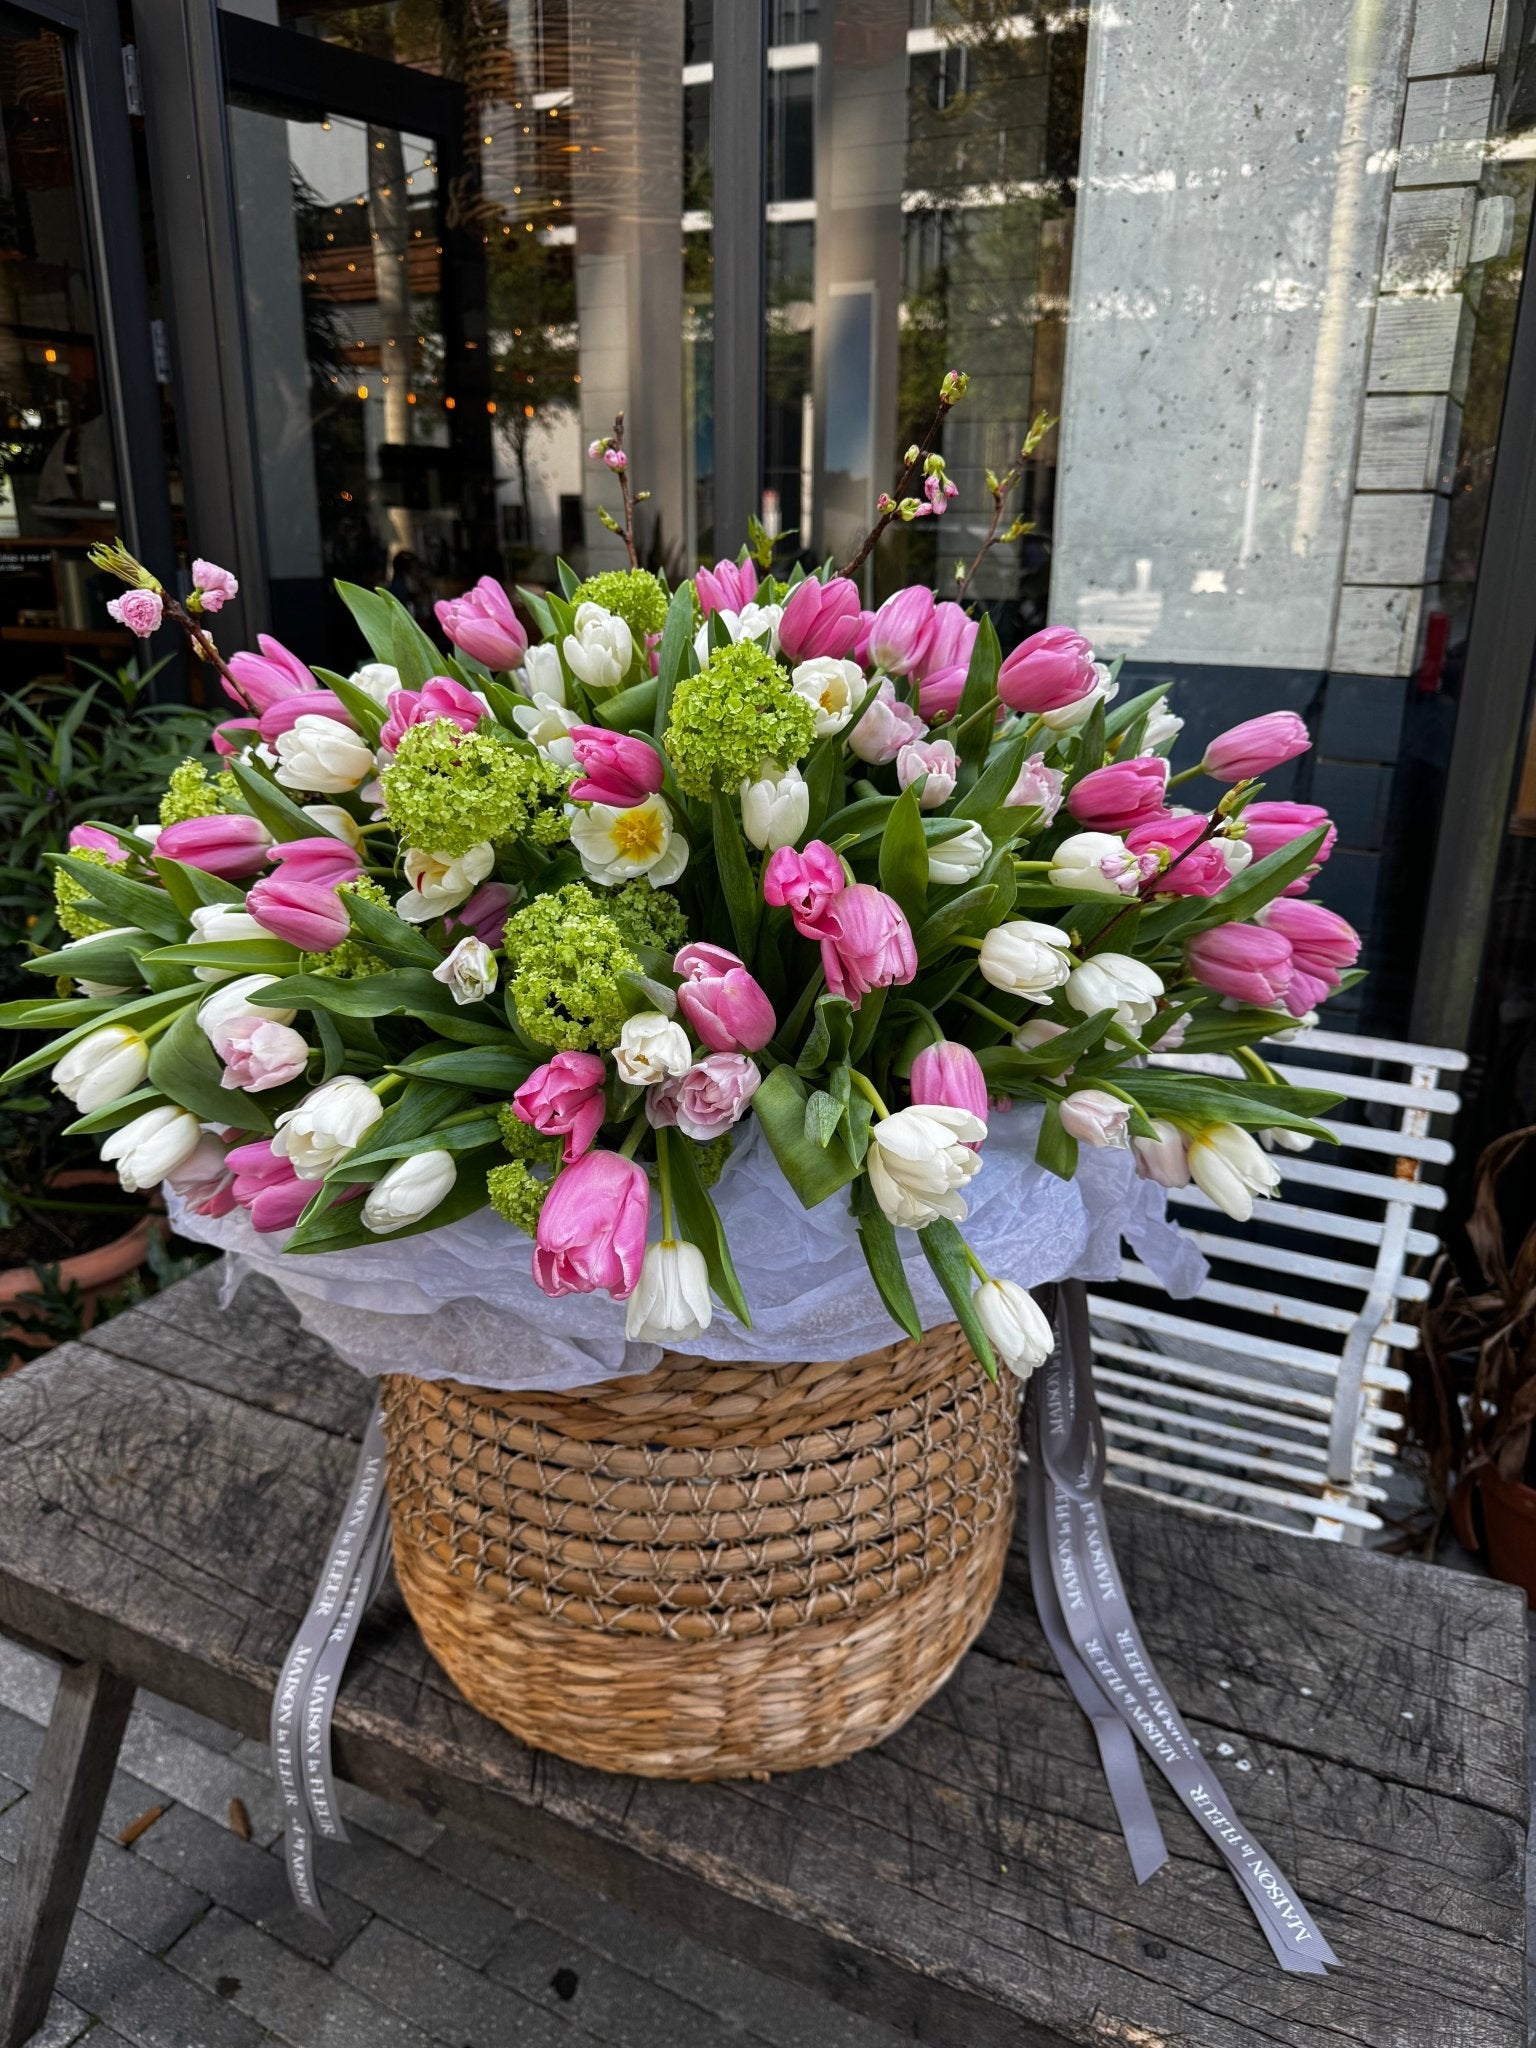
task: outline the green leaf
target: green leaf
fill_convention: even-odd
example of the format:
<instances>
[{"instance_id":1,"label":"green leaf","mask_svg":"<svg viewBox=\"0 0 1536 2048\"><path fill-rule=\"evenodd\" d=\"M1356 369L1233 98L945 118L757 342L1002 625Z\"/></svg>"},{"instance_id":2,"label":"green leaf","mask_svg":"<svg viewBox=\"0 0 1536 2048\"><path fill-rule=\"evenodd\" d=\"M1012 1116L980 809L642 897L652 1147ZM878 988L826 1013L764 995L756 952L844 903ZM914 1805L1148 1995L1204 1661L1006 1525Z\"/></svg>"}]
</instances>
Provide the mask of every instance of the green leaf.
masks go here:
<instances>
[{"instance_id":1,"label":"green leaf","mask_svg":"<svg viewBox=\"0 0 1536 2048\"><path fill-rule=\"evenodd\" d=\"M519 586L517 594L533 618L544 640L550 641L556 638L556 622L544 595Z\"/></svg>"},{"instance_id":2,"label":"green leaf","mask_svg":"<svg viewBox=\"0 0 1536 2048\"><path fill-rule=\"evenodd\" d=\"M214 905L244 908L247 890L239 885L156 853L152 857L153 865L176 908L189 920L193 909Z\"/></svg>"},{"instance_id":3,"label":"green leaf","mask_svg":"<svg viewBox=\"0 0 1536 2048\"><path fill-rule=\"evenodd\" d=\"M411 1055L402 1067L413 1075L453 1083L463 1087L510 1096L532 1073L535 1064L520 1049L485 1046L459 1047L447 1052L433 1050Z\"/></svg>"},{"instance_id":4,"label":"green leaf","mask_svg":"<svg viewBox=\"0 0 1536 2048\"><path fill-rule=\"evenodd\" d=\"M1063 1180L1069 1181L1075 1176L1078 1160L1078 1141L1066 1131L1061 1122L1059 1102L1052 1101L1047 1104L1036 1148L1036 1160L1045 1169Z\"/></svg>"},{"instance_id":5,"label":"green leaf","mask_svg":"<svg viewBox=\"0 0 1536 2048\"><path fill-rule=\"evenodd\" d=\"M349 582L337 579L335 589L355 620L375 660L388 665L394 665L392 600L385 591L370 591Z\"/></svg>"},{"instance_id":6,"label":"green leaf","mask_svg":"<svg viewBox=\"0 0 1536 2048\"><path fill-rule=\"evenodd\" d=\"M430 968L439 964L443 956L420 929L404 921L391 906L378 904L350 891L341 898L348 912L352 930L358 938L383 957L408 965L418 965Z\"/></svg>"},{"instance_id":7,"label":"green leaf","mask_svg":"<svg viewBox=\"0 0 1536 2048\"><path fill-rule=\"evenodd\" d=\"M1167 1068L1139 1069L1134 1076L1134 1091L1143 1108L1151 1115L1169 1116L1195 1125L1225 1121L1250 1129L1286 1128L1334 1141L1337 1134L1319 1120L1343 1098L1335 1091L1282 1086L1268 1087L1251 1079L1229 1081L1218 1077L1183 1073Z\"/></svg>"},{"instance_id":8,"label":"green leaf","mask_svg":"<svg viewBox=\"0 0 1536 2048\"><path fill-rule=\"evenodd\" d=\"M222 1085L222 1065L198 1023L196 1007L189 1004L151 1046L148 1079L161 1093L205 1122L232 1125L238 1129L266 1133L275 1129L272 1118L256 1097Z\"/></svg>"},{"instance_id":9,"label":"green leaf","mask_svg":"<svg viewBox=\"0 0 1536 2048\"><path fill-rule=\"evenodd\" d=\"M250 812L280 841L317 836L317 827L292 798L275 783L271 776L245 761L231 760L228 766L241 791Z\"/></svg>"},{"instance_id":10,"label":"green leaf","mask_svg":"<svg viewBox=\"0 0 1536 2048\"><path fill-rule=\"evenodd\" d=\"M576 592L580 586L582 580L570 565L561 558L557 558L556 566L558 579L564 596L568 601L574 601Z\"/></svg>"},{"instance_id":11,"label":"green leaf","mask_svg":"<svg viewBox=\"0 0 1536 2048\"><path fill-rule=\"evenodd\" d=\"M0 1004L0 1030L59 1030L109 1021L116 1009L118 999L110 997L48 999L34 996Z\"/></svg>"},{"instance_id":12,"label":"green leaf","mask_svg":"<svg viewBox=\"0 0 1536 2048\"><path fill-rule=\"evenodd\" d=\"M811 1209L851 1180L858 1168L843 1141L835 1137L825 1149L809 1141L804 1133L808 1089L792 1069L782 1066L772 1069L753 1098L753 1108L775 1157L803 1206Z\"/></svg>"},{"instance_id":13,"label":"green leaf","mask_svg":"<svg viewBox=\"0 0 1536 2048\"><path fill-rule=\"evenodd\" d=\"M703 1253L714 1293L745 1328L752 1328L751 1314L732 1262L727 1237L711 1196L699 1173L696 1147L680 1133L664 1130L657 1132L658 1143L666 1143L672 1195L677 1217L685 1236Z\"/></svg>"},{"instance_id":14,"label":"green leaf","mask_svg":"<svg viewBox=\"0 0 1536 2048\"><path fill-rule=\"evenodd\" d=\"M817 1089L810 1094L805 1107L804 1129L807 1140L824 1149L829 1144L843 1118L845 1106L825 1090Z\"/></svg>"},{"instance_id":15,"label":"green leaf","mask_svg":"<svg viewBox=\"0 0 1536 2048\"><path fill-rule=\"evenodd\" d=\"M154 1106L164 1106L165 1098L161 1090L153 1086L148 1086L91 1113L80 1117L65 1127L64 1136L92 1135L118 1128Z\"/></svg>"},{"instance_id":16,"label":"green leaf","mask_svg":"<svg viewBox=\"0 0 1536 2048\"><path fill-rule=\"evenodd\" d=\"M1194 900L1202 927L1248 919L1283 892L1284 888L1307 872L1327 835L1327 828L1320 829L1248 866L1214 898Z\"/></svg>"},{"instance_id":17,"label":"green leaf","mask_svg":"<svg viewBox=\"0 0 1536 2048\"><path fill-rule=\"evenodd\" d=\"M594 699L594 720L605 727L622 732L643 732L653 727L659 694L658 678L648 677L601 699Z\"/></svg>"},{"instance_id":18,"label":"green leaf","mask_svg":"<svg viewBox=\"0 0 1536 2048\"><path fill-rule=\"evenodd\" d=\"M857 1062L870 1047L877 1033L889 991L888 986L879 986L863 997L855 1012L850 1047L850 1058Z\"/></svg>"},{"instance_id":19,"label":"green leaf","mask_svg":"<svg viewBox=\"0 0 1536 2048\"><path fill-rule=\"evenodd\" d=\"M1016 783L1027 756L1029 743L1027 733L1019 732L1000 744L975 782L952 805L950 815L985 823L992 812L1003 807L1005 799ZM1037 807L1015 807L1026 821Z\"/></svg>"},{"instance_id":20,"label":"green leaf","mask_svg":"<svg viewBox=\"0 0 1536 2048\"><path fill-rule=\"evenodd\" d=\"M866 1175L860 1175L851 1186L850 1204L868 1269L887 1311L902 1330L915 1339L922 1337L922 1329L899 1251L893 1225L878 1204Z\"/></svg>"},{"instance_id":21,"label":"green leaf","mask_svg":"<svg viewBox=\"0 0 1536 2048\"><path fill-rule=\"evenodd\" d=\"M977 1358L990 1378L998 1379L998 1366L992 1348L973 1306L970 1285L972 1274L964 1240L956 1225L947 1218L940 1217L921 1229L918 1235L929 1264L944 1291Z\"/></svg>"},{"instance_id":22,"label":"green leaf","mask_svg":"<svg viewBox=\"0 0 1536 2048\"><path fill-rule=\"evenodd\" d=\"M134 927L171 941L184 936L189 920L181 913L163 889L130 879L111 868L100 866L69 855L49 855L50 864L62 867L87 889L92 900L115 927Z\"/></svg>"},{"instance_id":23,"label":"green leaf","mask_svg":"<svg viewBox=\"0 0 1536 2048\"><path fill-rule=\"evenodd\" d=\"M834 803L841 801L842 777L842 760L840 752L828 744L816 746L806 763L803 772L807 790L808 813L807 832L810 836L823 836L824 828L821 823Z\"/></svg>"},{"instance_id":24,"label":"green leaf","mask_svg":"<svg viewBox=\"0 0 1536 2048\"><path fill-rule=\"evenodd\" d=\"M367 1244L393 1243L462 1219L487 1206L485 1172L506 1158L499 1147L486 1147L463 1156L458 1163L458 1181L445 1200L416 1223L382 1235L369 1231L361 1222L362 1200L340 1200L341 1184L325 1183L320 1198L281 1247L284 1252L311 1253L348 1249Z\"/></svg>"},{"instance_id":25,"label":"green leaf","mask_svg":"<svg viewBox=\"0 0 1536 2048\"><path fill-rule=\"evenodd\" d=\"M416 621L395 598L387 599L392 608L390 661L397 670L403 687L418 691L432 676L442 673L442 660L436 647Z\"/></svg>"},{"instance_id":26,"label":"green leaf","mask_svg":"<svg viewBox=\"0 0 1536 2048\"><path fill-rule=\"evenodd\" d=\"M1119 705L1106 717L1105 726L1106 739L1116 738L1149 713L1157 703L1165 699L1173 686L1170 682L1158 685Z\"/></svg>"},{"instance_id":27,"label":"green leaf","mask_svg":"<svg viewBox=\"0 0 1536 2048\"><path fill-rule=\"evenodd\" d=\"M0 1089L53 1064L71 1047L105 1022L132 1024L140 1028L173 1013L184 1004L200 999L207 991L200 985L193 984L123 1002L115 1000L90 1004L91 1014L54 1041L36 1049L0 1075Z\"/></svg>"},{"instance_id":28,"label":"green leaf","mask_svg":"<svg viewBox=\"0 0 1536 2048\"><path fill-rule=\"evenodd\" d=\"M320 1042L322 1058L321 1082L328 1081L346 1068L347 1048L337 1024L328 1012L316 1009L312 1014Z\"/></svg>"},{"instance_id":29,"label":"green leaf","mask_svg":"<svg viewBox=\"0 0 1536 2048\"><path fill-rule=\"evenodd\" d=\"M1025 1051L1009 1043L980 1048L976 1056L989 1083L1000 1093L1029 1085L1043 1075L1055 1075L1087 1055L1104 1037L1116 1013L1110 1008L1087 1018L1036 1048Z\"/></svg>"},{"instance_id":30,"label":"green leaf","mask_svg":"<svg viewBox=\"0 0 1536 2048\"><path fill-rule=\"evenodd\" d=\"M105 933L74 941L55 952L34 957L23 963L25 970L31 973L84 978L96 982L132 988L143 981L138 954L145 944L145 934ZM24 1008L36 1008L39 998L33 998ZM140 940L137 949L132 941Z\"/></svg>"},{"instance_id":31,"label":"green leaf","mask_svg":"<svg viewBox=\"0 0 1536 2048\"><path fill-rule=\"evenodd\" d=\"M386 719L385 713L365 689L335 671L319 668L314 671L321 682L346 708L359 732L372 747L376 747Z\"/></svg>"},{"instance_id":32,"label":"green leaf","mask_svg":"<svg viewBox=\"0 0 1536 2048\"><path fill-rule=\"evenodd\" d=\"M658 742L663 740L670 715L670 704L677 683L686 671L684 665L692 651L694 594L691 582L684 581L673 595L668 608L658 654L656 707L653 731Z\"/></svg>"},{"instance_id":33,"label":"green leaf","mask_svg":"<svg viewBox=\"0 0 1536 2048\"><path fill-rule=\"evenodd\" d=\"M259 991L252 997L254 1007L323 1008L340 1015L369 1018L402 1014L427 1023L441 1036L465 1044L510 1048L516 1043L503 1027L474 1017L455 1003L450 992L422 968L391 969L354 980L302 974L285 978L280 991Z\"/></svg>"},{"instance_id":34,"label":"green leaf","mask_svg":"<svg viewBox=\"0 0 1536 2048\"><path fill-rule=\"evenodd\" d=\"M187 943L153 949L143 956L146 964L155 963L177 968L188 967L228 970L239 973L262 972L284 975L295 973L300 963L301 951L287 942L272 936L257 938Z\"/></svg>"},{"instance_id":35,"label":"green leaf","mask_svg":"<svg viewBox=\"0 0 1536 2048\"><path fill-rule=\"evenodd\" d=\"M887 818L880 841L879 860L880 887L900 905L914 929L926 919L928 906L928 848L917 791L909 786L893 806Z\"/></svg>"},{"instance_id":36,"label":"green leaf","mask_svg":"<svg viewBox=\"0 0 1536 2048\"><path fill-rule=\"evenodd\" d=\"M989 615L983 614L972 651L965 684L951 731L960 734L955 743L962 766L977 771L985 760L995 734L995 723L984 715L987 705L995 704L1001 652L997 634Z\"/></svg>"},{"instance_id":37,"label":"green leaf","mask_svg":"<svg viewBox=\"0 0 1536 2048\"><path fill-rule=\"evenodd\" d=\"M500 1143L500 1131L494 1114L486 1112L469 1117L460 1122L448 1122L412 1136L394 1138L382 1144L370 1143L347 1157L337 1177L345 1182L377 1180L396 1160L437 1150L455 1153L470 1151Z\"/></svg>"},{"instance_id":38,"label":"green leaf","mask_svg":"<svg viewBox=\"0 0 1536 2048\"><path fill-rule=\"evenodd\" d=\"M845 1061L851 1041L854 1012L852 1004L845 998L826 993L817 998L810 1033L795 1065L798 1072L808 1076L828 1065L836 1066Z\"/></svg>"},{"instance_id":39,"label":"green leaf","mask_svg":"<svg viewBox=\"0 0 1536 2048\"><path fill-rule=\"evenodd\" d=\"M939 906L915 930L914 943L920 961L931 961L934 954L952 935L989 913L997 893L995 884L973 886Z\"/></svg>"},{"instance_id":40,"label":"green leaf","mask_svg":"<svg viewBox=\"0 0 1536 2048\"><path fill-rule=\"evenodd\" d=\"M738 953L749 962L753 957L762 902L743 840L739 818L733 803L722 792L714 791L711 798L712 841L717 870Z\"/></svg>"}]
</instances>

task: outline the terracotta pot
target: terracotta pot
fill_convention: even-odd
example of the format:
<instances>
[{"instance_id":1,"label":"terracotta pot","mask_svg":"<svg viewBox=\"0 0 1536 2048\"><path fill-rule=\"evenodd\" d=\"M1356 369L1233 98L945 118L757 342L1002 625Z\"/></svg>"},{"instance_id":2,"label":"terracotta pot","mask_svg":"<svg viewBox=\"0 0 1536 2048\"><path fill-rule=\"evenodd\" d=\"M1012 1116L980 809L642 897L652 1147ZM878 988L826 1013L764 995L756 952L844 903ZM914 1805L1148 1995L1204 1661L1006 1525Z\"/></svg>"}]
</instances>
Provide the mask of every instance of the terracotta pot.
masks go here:
<instances>
[{"instance_id":1,"label":"terracotta pot","mask_svg":"<svg viewBox=\"0 0 1536 2048\"><path fill-rule=\"evenodd\" d=\"M1525 1591L1529 1607L1536 1609L1536 1488L1503 1479L1495 1470L1483 1469L1470 1481L1459 1485L1452 1500L1452 1519L1455 1532L1465 1548L1484 1551L1492 1575Z\"/></svg>"},{"instance_id":2,"label":"terracotta pot","mask_svg":"<svg viewBox=\"0 0 1536 2048\"><path fill-rule=\"evenodd\" d=\"M77 1287L83 1302L82 1326L91 1328L100 1301L118 1290L129 1275L145 1261L152 1232L165 1233L165 1218L145 1210L127 1230L104 1245L59 1261L60 1288ZM0 1317L6 1325L7 1349L0 1372L13 1370L50 1345L48 1338L30 1333L20 1324L13 1325L6 1311L22 1297L39 1292L36 1270L30 1265L0 1270ZM64 1168L48 1179L51 1192L117 1188L116 1176L101 1168Z\"/></svg>"}]
</instances>

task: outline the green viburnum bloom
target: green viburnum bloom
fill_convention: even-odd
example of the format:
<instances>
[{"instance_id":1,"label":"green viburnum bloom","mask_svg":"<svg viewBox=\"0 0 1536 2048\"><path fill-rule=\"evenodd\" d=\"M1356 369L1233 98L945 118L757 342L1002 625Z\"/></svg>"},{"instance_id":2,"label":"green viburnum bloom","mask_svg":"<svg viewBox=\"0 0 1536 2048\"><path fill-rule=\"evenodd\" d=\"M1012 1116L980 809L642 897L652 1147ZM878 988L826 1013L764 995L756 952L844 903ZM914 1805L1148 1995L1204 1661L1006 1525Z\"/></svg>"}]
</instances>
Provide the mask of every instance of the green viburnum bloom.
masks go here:
<instances>
[{"instance_id":1,"label":"green viburnum bloom","mask_svg":"<svg viewBox=\"0 0 1536 2048\"><path fill-rule=\"evenodd\" d=\"M457 859L478 844L525 838L543 847L557 845L569 837L563 802L574 772L536 754L505 743L487 729L465 734L449 719L435 719L409 728L402 737L393 763L381 775L389 821L405 846Z\"/></svg>"},{"instance_id":2,"label":"green viburnum bloom","mask_svg":"<svg viewBox=\"0 0 1536 2048\"><path fill-rule=\"evenodd\" d=\"M526 1164L541 1165L556 1171L561 1163L564 1141L560 1136L546 1136L521 1120L510 1102L497 1107L496 1116L503 1146L513 1158Z\"/></svg>"},{"instance_id":3,"label":"green viburnum bloom","mask_svg":"<svg viewBox=\"0 0 1536 2048\"><path fill-rule=\"evenodd\" d=\"M210 777L204 764L194 758L187 758L173 771L159 805L158 816L160 826L165 827L191 820L220 814L225 808L224 792L221 785L226 779L223 775L216 781Z\"/></svg>"},{"instance_id":4,"label":"green viburnum bloom","mask_svg":"<svg viewBox=\"0 0 1536 2048\"><path fill-rule=\"evenodd\" d=\"M668 596L652 572L640 569L605 571L586 579L577 587L570 601L574 607L589 601L623 619L628 626L637 646L643 649L646 633L660 633L665 624Z\"/></svg>"},{"instance_id":5,"label":"green viburnum bloom","mask_svg":"<svg viewBox=\"0 0 1536 2048\"><path fill-rule=\"evenodd\" d=\"M707 1190L716 1185L733 1150L734 1134L729 1129L712 1140L694 1144L695 1163L702 1183Z\"/></svg>"},{"instance_id":6,"label":"green viburnum bloom","mask_svg":"<svg viewBox=\"0 0 1536 2048\"><path fill-rule=\"evenodd\" d=\"M540 1212L551 1183L537 1178L523 1160L514 1160L506 1164L489 1169L486 1178L487 1195L492 1205L503 1218L530 1237L535 1236Z\"/></svg>"},{"instance_id":7,"label":"green viburnum bloom","mask_svg":"<svg viewBox=\"0 0 1536 2048\"><path fill-rule=\"evenodd\" d=\"M664 890L656 890L643 877L624 884L601 899L602 908L618 927L625 941L633 948L656 951L669 957L686 943L688 936L686 917L676 899Z\"/></svg>"},{"instance_id":8,"label":"green viburnum bloom","mask_svg":"<svg viewBox=\"0 0 1536 2048\"><path fill-rule=\"evenodd\" d=\"M508 919L505 935L509 993L522 1029L537 1043L561 1049L605 1049L616 1043L627 1015L620 974L637 971L638 963L602 899L582 883L572 883L531 900Z\"/></svg>"},{"instance_id":9,"label":"green viburnum bloom","mask_svg":"<svg viewBox=\"0 0 1536 2048\"><path fill-rule=\"evenodd\" d=\"M796 694L782 668L762 649L747 641L715 650L703 671L676 684L665 744L679 788L702 801L715 789L734 793L742 781L754 779L764 758L787 766L805 757L815 739L815 711L807 699Z\"/></svg>"},{"instance_id":10,"label":"green viburnum bloom","mask_svg":"<svg viewBox=\"0 0 1536 2048\"><path fill-rule=\"evenodd\" d=\"M79 907L91 894L89 888L61 866L54 869L53 885L56 914L60 925L70 938L81 939L114 928L111 920L97 917ZM71 858L108 869L117 865L105 850L87 847L73 850Z\"/></svg>"},{"instance_id":11,"label":"green viburnum bloom","mask_svg":"<svg viewBox=\"0 0 1536 2048\"><path fill-rule=\"evenodd\" d=\"M303 971L324 977L340 979L361 979L386 970L389 964L357 937L349 936L328 952L303 956ZM388 893L372 878L361 876L338 887L342 899L353 896L386 908L392 907Z\"/></svg>"}]
</instances>

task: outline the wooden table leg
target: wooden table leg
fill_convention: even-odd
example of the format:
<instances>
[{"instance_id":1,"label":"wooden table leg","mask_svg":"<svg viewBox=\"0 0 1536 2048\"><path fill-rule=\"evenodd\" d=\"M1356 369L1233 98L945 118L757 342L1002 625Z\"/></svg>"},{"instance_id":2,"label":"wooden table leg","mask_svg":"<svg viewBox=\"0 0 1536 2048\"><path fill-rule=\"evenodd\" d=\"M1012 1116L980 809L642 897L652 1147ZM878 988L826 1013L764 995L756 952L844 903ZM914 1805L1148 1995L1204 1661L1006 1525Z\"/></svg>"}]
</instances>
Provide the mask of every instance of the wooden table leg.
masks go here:
<instances>
[{"instance_id":1,"label":"wooden table leg","mask_svg":"<svg viewBox=\"0 0 1536 2048\"><path fill-rule=\"evenodd\" d=\"M4 1929L0 1931L0 2048L21 2048L39 2028L49 2005L135 1692L134 1685L99 1665L67 1665L62 1672L35 1783L31 1793Z\"/></svg>"}]
</instances>

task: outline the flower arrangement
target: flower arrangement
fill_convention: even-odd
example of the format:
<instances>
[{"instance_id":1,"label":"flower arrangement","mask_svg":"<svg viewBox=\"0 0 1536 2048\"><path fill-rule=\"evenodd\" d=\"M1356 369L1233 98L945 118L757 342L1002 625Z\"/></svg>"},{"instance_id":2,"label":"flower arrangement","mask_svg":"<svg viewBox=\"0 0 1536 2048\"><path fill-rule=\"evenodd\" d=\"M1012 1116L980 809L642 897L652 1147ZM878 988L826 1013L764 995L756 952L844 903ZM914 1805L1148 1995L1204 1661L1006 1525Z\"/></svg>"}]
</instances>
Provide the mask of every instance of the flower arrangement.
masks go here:
<instances>
[{"instance_id":1,"label":"flower arrangement","mask_svg":"<svg viewBox=\"0 0 1536 2048\"><path fill-rule=\"evenodd\" d=\"M54 868L63 946L28 963L57 993L7 1006L7 1024L53 1035L6 1078L48 1069L129 1189L165 1183L209 1217L239 1207L301 1254L441 1227L489 1204L530 1240L533 1276L549 1296L601 1289L626 1303L630 1338L685 1345L721 1307L751 1321L710 1191L750 1118L803 1203L848 1202L873 1282L898 1327L919 1335L900 1234L913 1231L979 1358L1025 1373L1050 1350L1050 1331L1028 1292L976 1260L960 1230L994 1117L1037 1105L1041 1164L1070 1178L1081 1147L1130 1147L1141 1175L1171 1188L1190 1182L1239 1219L1279 1181L1268 1140L1304 1146L1333 1097L1280 1084L1254 1046L1291 1028L1353 974L1357 935L1307 893L1335 838L1320 809L1263 800L1261 777L1309 744L1293 714L1252 717L1212 741L1196 769L1212 792L1201 810L1178 805L1168 755L1181 724L1161 687L1122 702L1117 671L1064 626L1035 633L1004 657L990 621L914 586L869 612L847 573L769 575L762 550L703 569L676 589L636 565L512 600L491 578L437 609L449 656L386 593L339 586L374 657L349 676L312 668L272 639L223 659L206 623L235 591L228 573L202 561L183 601L118 546L97 555L129 587L118 615L144 635L173 619L239 709L214 733L216 756L177 767L153 820L76 828ZM922 445L907 454L923 493L881 499L880 522L941 515L954 489ZM1236 1054L1242 1077L1221 1079L1156 1064L1171 1049ZM619 477L632 565L633 505L621 424L590 452ZM947 378L939 415L964 392Z\"/></svg>"}]
</instances>

